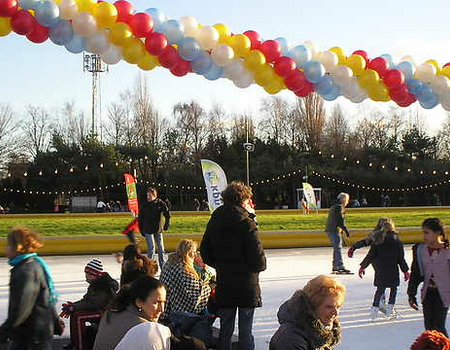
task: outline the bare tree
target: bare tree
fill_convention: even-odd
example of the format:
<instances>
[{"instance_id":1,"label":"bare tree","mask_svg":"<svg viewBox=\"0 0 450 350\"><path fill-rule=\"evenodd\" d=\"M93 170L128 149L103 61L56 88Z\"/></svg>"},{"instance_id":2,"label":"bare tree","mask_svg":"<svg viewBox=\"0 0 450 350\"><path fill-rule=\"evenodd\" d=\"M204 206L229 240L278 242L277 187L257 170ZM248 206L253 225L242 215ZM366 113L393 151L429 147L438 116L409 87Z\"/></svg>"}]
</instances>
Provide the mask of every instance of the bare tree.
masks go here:
<instances>
[{"instance_id":1,"label":"bare tree","mask_svg":"<svg viewBox=\"0 0 450 350\"><path fill-rule=\"evenodd\" d=\"M215 103L209 111L206 116L207 121L206 122L207 135L208 139L216 139L226 134L226 129L225 122L226 124L227 115L225 110L221 104Z\"/></svg>"},{"instance_id":2,"label":"bare tree","mask_svg":"<svg viewBox=\"0 0 450 350\"><path fill-rule=\"evenodd\" d=\"M75 144L80 145L87 135L89 127L85 118L83 112L76 110L74 102L66 102L63 107L59 112L59 115L53 126L53 131L57 132L59 136L63 139L66 144Z\"/></svg>"},{"instance_id":3,"label":"bare tree","mask_svg":"<svg viewBox=\"0 0 450 350\"><path fill-rule=\"evenodd\" d=\"M263 130L263 137L273 139L276 143L281 144L286 143L286 121L290 113L290 108L288 102L278 97L270 97L262 100L262 104L260 109L263 114L263 118L259 124L260 130Z\"/></svg>"},{"instance_id":4,"label":"bare tree","mask_svg":"<svg viewBox=\"0 0 450 350\"><path fill-rule=\"evenodd\" d=\"M26 107L28 117L22 124L22 128L24 132L25 139L24 142L28 152L35 158L40 153L46 151L50 143L52 127L49 113L43 108L30 105Z\"/></svg>"},{"instance_id":5,"label":"bare tree","mask_svg":"<svg viewBox=\"0 0 450 350\"><path fill-rule=\"evenodd\" d=\"M124 141L124 136L126 128L126 112L122 104L113 102L108 109L108 120L107 127L104 128L107 140L117 146L121 145L122 141Z\"/></svg>"},{"instance_id":6,"label":"bare tree","mask_svg":"<svg viewBox=\"0 0 450 350\"><path fill-rule=\"evenodd\" d=\"M442 126L437 136L438 144L438 151L439 157L445 160L450 160L450 113L447 113L447 117Z\"/></svg>"},{"instance_id":7,"label":"bare tree","mask_svg":"<svg viewBox=\"0 0 450 350\"><path fill-rule=\"evenodd\" d=\"M246 114L234 115L231 122L230 131L230 135L231 141L241 141L246 139L247 129L249 134L249 140L253 140L255 138L256 130L255 124L252 116Z\"/></svg>"},{"instance_id":8,"label":"bare tree","mask_svg":"<svg viewBox=\"0 0 450 350\"><path fill-rule=\"evenodd\" d=\"M333 153L342 153L346 149L347 143L349 136L349 124L341 107L338 103L334 108L332 113L326 122L324 131L327 142Z\"/></svg>"},{"instance_id":9,"label":"bare tree","mask_svg":"<svg viewBox=\"0 0 450 350\"><path fill-rule=\"evenodd\" d=\"M14 113L11 107L7 104L0 104L0 159L4 160L7 157L12 153L17 151L19 146L16 137L17 137L16 132L18 128L18 122L14 120Z\"/></svg>"}]
</instances>

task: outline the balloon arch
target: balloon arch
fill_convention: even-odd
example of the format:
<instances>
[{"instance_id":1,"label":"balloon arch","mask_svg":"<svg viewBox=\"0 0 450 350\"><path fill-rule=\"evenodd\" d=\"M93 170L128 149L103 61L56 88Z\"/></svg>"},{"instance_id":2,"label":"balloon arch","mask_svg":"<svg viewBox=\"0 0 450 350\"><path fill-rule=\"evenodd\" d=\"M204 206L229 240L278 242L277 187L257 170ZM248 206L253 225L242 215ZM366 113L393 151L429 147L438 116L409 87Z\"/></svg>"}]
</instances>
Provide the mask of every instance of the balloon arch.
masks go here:
<instances>
[{"instance_id":1,"label":"balloon arch","mask_svg":"<svg viewBox=\"0 0 450 350\"><path fill-rule=\"evenodd\" d=\"M377 101L393 101L404 108L417 101L424 109L432 109L440 103L445 110L450 111L450 62L441 67L434 59L416 66L412 57L406 55L397 63L387 54L371 59L365 51L357 50L347 57L341 48L334 47L326 51L320 51L314 42L307 41L300 45L290 47L284 38L262 41L258 33L252 30L233 35L225 24L201 25L192 17L186 16L177 20L169 19L157 8L149 8L143 13L136 13L129 2L122 0L111 3L93 0L0 0L0 36L5 36L12 32L25 36L34 43L41 43L49 39L56 45L64 46L71 54L86 51L98 54L105 63L112 65L124 60L145 70L151 70L158 66L169 69L172 74L181 77L193 72L210 80L229 78L238 88L246 88L255 83L261 86L268 94L275 94L284 89L292 90L297 96L305 97L315 91L324 99L330 101L342 96L357 104L368 98Z\"/></svg>"}]
</instances>

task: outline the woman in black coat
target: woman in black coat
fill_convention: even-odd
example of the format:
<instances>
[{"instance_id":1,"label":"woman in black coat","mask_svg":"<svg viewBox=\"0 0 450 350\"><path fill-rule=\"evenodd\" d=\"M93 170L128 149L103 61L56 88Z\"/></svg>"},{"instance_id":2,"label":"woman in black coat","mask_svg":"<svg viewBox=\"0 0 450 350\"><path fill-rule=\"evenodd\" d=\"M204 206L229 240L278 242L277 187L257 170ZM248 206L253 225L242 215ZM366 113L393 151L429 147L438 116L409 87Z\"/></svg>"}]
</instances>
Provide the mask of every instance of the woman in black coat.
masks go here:
<instances>
[{"instance_id":1,"label":"woman in black coat","mask_svg":"<svg viewBox=\"0 0 450 350\"><path fill-rule=\"evenodd\" d=\"M218 345L218 349L231 349L231 337L233 333L236 313L239 309L239 342L242 349L254 350L254 342L252 334L252 328L254 308L262 306L261 292L259 284L259 272L266 270L266 258L258 234L256 223L250 218L248 213L244 208L252 196L251 188L241 182L233 181L222 193L223 205L214 211L208 224L200 246L201 255L205 263L215 268L217 272L217 279L216 296L219 309L220 329Z\"/></svg>"},{"instance_id":2,"label":"woman in black coat","mask_svg":"<svg viewBox=\"0 0 450 350\"><path fill-rule=\"evenodd\" d=\"M360 279L364 274L366 269L371 263L375 271L374 285L377 289L374 296L373 304L371 310L371 317L373 321L377 316L379 309L381 297L384 295L386 288L390 288L390 293L386 315L388 317L395 317L396 313L394 307L396 299L397 289L400 283L398 265L403 272L405 281L409 280L408 266L405 260L403 244L397 234L394 223L391 219L386 218L381 228L373 234L373 240L369 252L361 263L361 267L359 271Z\"/></svg>"}]
</instances>

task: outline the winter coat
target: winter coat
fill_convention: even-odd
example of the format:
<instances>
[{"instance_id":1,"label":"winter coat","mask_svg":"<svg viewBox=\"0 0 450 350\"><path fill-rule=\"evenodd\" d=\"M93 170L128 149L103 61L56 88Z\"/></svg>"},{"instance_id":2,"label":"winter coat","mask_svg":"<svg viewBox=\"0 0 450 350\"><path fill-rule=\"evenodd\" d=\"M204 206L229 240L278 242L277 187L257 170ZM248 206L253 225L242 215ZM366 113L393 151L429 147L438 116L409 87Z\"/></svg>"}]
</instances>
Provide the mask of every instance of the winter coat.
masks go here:
<instances>
[{"instance_id":1,"label":"winter coat","mask_svg":"<svg viewBox=\"0 0 450 350\"><path fill-rule=\"evenodd\" d=\"M161 233L163 229L162 218L162 214L165 218L165 222L164 225L166 230L169 226L170 218L170 213L165 202L158 198L153 201L146 201L140 206L138 220L139 224L139 228L142 235L149 234Z\"/></svg>"},{"instance_id":2,"label":"winter coat","mask_svg":"<svg viewBox=\"0 0 450 350\"><path fill-rule=\"evenodd\" d=\"M130 329L125 335L120 342L113 350L168 350L171 348L170 344L171 332L169 328L161 324L154 322L145 322Z\"/></svg>"},{"instance_id":3,"label":"winter coat","mask_svg":"<svg viewBox=\"0 0 450 350\"><path fill-rule=\"evenodd\" d=\"M398 268L399 265L402 272L407 272L409 269L404 257L404 250L403 245L396 232L390 231L386 233L384 240L380 244L376 244L376 240L374 236L374 241L371 245L370 249L363 261L361 262L360 267L367 268L371 263L375 271L374 285L378 287L397 287L400 283Z\"/></svg>"},{"instance_id":4,"label":"winter coat","mask_svg":"<svg viewBox=\"0 0 450 350\"><path fill-rule=\"evenodd\" d=\"M342 230L346 231L345 220L345 209L342 205L341 203L337 203L330 207L328 214L325 232L330 233L338 233Z\"/></svg>"},{"instance_id":5,"label":"winter coat","mask_svg":"<svg viewBox=\"0 0 450 350\"><path fill-rule=\"evenodd\" d=\"M72 304L74 312L82 311L86 311L101 312L105 311L113 301L116 295L118 289L118 285L117 281L112 278L108 273L104 272L101 276L91 282L86 293L81 300L77 301Z\"/></svg>"},{"instance_id":6,"label":"winter coat","mask_svg":"<svg viewBox=\"0 0 450 350\"><path fill-rule=\"evenodd\" d=\"M203 315L207 306L208 299L211 293L211 289L208 282L199 279L186 271L181 263L176 259L176 255L172 254L164 265L161 273L160 280L166 287L167 291L167 300L165 314L161 317L165 319L167 315L174 311L183 311L199 315Z\"/></svg>"},{"instance_id":7,"label":"winter coat","mask_svg":"<svg viewBox=\"0 0 450 350\"><path fill-rule=\"evenodd\" d=\"M241 207L227 203L213 211L200 246L201 255L205 263L215 268L217 273L217 284L216 291L217 305L222 308L233 307L258 307L262 306L261 292L259 284L259 272L266 270L266 258L259 238L256 224L249 216L248 212Z\"/></svg>"},{"instance_id":8,"label":"winter coat","mask_svg":"<svg viewBox=\"0 0 450 350\"><path fill-rule=\"evenodd\" d=\"M129 305L127 309L121 312L117 312L107 311L103 316L100 323L98 333L97 333L93 350L107 350L114 349L128 331L132 328L140 323L149 322L144 311L140 311L133 305Z\"/></svg>"},{"instance_id":9,"label":"winter coat","mask_svg":"<svg viewBox=\"0 0 450 350\"><path fill-rule=\"evenodd\" d=\"M44 271L40 263L31 257L22 261L11 269L8 314L6 321L0 326L0 343L9 339L22 344L27 344L37 342L45 342L53 339L54 329L54 321L56 316L54 308L49 301L50 293Z\"/></svg>"},{"instance_id":10,"label":"winter coat","mask_svg":"<svg viewBox=\"0 0 450 350\"><path fill-rule=\"evenodd\" d=\"M295 292L291 299L282 304L277 315L280 326L270 341L269 350L330 350L340 342L341 338L341 331L339 321L336 319L333 323L331 329L327 329L323 323L317 318L306 296L300 290Z\"/></svg>"}]
</instances>

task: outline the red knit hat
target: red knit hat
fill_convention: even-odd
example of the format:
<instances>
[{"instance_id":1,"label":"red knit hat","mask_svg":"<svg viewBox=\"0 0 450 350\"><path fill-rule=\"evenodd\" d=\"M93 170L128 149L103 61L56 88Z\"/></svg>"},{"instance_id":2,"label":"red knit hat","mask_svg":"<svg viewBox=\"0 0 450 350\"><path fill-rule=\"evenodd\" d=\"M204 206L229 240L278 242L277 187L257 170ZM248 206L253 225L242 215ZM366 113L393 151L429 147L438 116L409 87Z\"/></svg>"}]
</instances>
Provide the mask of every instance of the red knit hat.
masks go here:
<instances>
[{"instance_id":1,"label":"red knit hat","mask_svg":"<svg viewBox=\"0 0 450 350\"><path fill-rule=\"evenodd\" d=\"M101 261L96 259L93 259L87 264L84 270L84 272L89 274L97 276L101 276L103 273L103 266Z\"/></svg>"},{"instance_id":2,"label":"red knit hat","mask_svg":"<svg viewBox=\"0 0 450 350\"><path fill-rule=\"evenodd\" d=\"M411 346L410 350L450 350L450 339L443 334L435 330L431 331L428 330L422 333Z\"/></svg>"}]
</instances>

